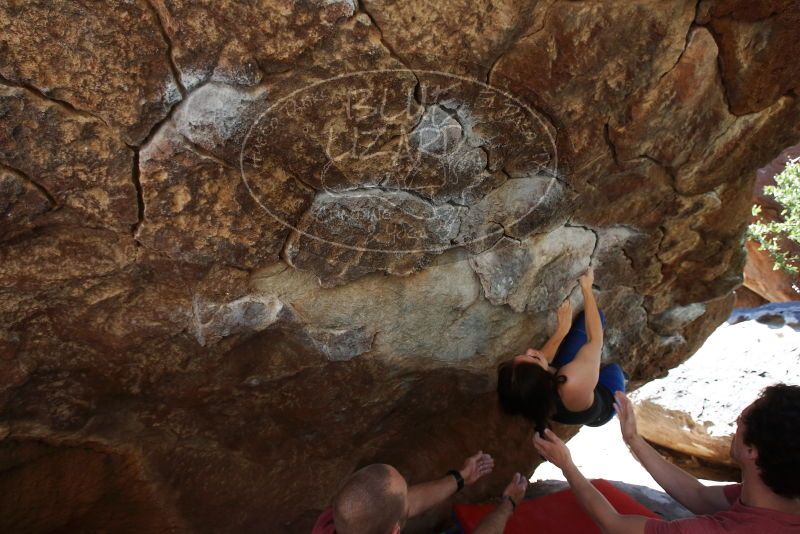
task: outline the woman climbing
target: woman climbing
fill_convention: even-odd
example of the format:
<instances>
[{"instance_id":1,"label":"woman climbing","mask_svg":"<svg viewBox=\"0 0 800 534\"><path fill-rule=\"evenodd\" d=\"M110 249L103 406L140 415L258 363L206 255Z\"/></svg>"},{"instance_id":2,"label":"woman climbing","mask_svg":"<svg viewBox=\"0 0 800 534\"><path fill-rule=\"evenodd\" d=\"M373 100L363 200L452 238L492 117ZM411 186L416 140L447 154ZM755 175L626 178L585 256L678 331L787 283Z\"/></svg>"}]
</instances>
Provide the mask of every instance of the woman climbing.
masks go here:
<instances>
[{"instance_id":1,"label":"woman climbing","mask_svg":"<svg viewBox=\"0 0 800 534\"><path fill-rule=\"evenodd\" d=\"M579 279L585 308L570 325L571 307L567 298L557 310L557 330L540 350L528 349L525 353L503 363L498 368L498 395L503 410L512 415L521 415L533 422L537 432L543 432L550 420L565 424L582 424L590 426L602 426L614 416L614 392L626 390L623 369L615 363L601 367L604 319L596 303L592 289L594 274L591 268Z\"/></svg>"}]
</instances>

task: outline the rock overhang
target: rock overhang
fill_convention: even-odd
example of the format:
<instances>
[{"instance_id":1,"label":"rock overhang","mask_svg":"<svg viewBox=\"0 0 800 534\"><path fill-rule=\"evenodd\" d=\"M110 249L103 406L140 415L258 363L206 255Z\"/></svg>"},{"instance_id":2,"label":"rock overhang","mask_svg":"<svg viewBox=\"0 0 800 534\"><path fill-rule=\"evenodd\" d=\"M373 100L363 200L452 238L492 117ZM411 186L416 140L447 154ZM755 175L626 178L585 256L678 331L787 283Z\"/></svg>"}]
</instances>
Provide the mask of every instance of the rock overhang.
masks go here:
<instances>
[{"instance_id":1,"label":"rock overhang","mask_svg":"<svg viewBox=\"0 0 800 534\"><path fill-rule=\"evenodd\" d=\"M741 272L741 238L754 170L800 136L796 96L787 80L776 79L764 98L746 89L758 70L737 45L758 34L778 72L792 73L777 34L765 40L764 25L787 25L793 9L767 20L741 12L727 23L725 2L703 2L699 11L684 2L598 6L560 2L498 3L491 10L468 2L450 2L464 13L457 21L416 3L307 3L259 16L266 3L225 3L247 24L234 25L219 5L153 1L126 3L122 11L97 10L86 23L92 29L134 9L140 14L103 84L94 71L74 68L106 58L99 44L66 17L60 39L76 45L72 57L42 55L30 36L40 35L42 51L55 47L54 35L42 31L37 1L0 9L8 53L0 64L0 110L16 127L0 134L0 207L11 222L0 231L1 415L8 440L32 427L49 439L104 440L111 447L140 449L143 467L193 530L246 530L291 521L305 509L322 508L342 477L363 461L392 461L413 481L429 476L476 448L490 449L504 464L472 497L502 486L506 472L532 467L525 424L497 413L492 389L496 362L543 340L554 324L554 305L574 293L575 277L590 263L596 268L599 299L608 319L606 359L621 362L637 383L654 377L686 358L727 315ZM135 91L127 77L126 63L137 63ZM313 488L297 471L315 473ZM211 479L225 491L205 491Z\"/></svg>"}]
</instances>

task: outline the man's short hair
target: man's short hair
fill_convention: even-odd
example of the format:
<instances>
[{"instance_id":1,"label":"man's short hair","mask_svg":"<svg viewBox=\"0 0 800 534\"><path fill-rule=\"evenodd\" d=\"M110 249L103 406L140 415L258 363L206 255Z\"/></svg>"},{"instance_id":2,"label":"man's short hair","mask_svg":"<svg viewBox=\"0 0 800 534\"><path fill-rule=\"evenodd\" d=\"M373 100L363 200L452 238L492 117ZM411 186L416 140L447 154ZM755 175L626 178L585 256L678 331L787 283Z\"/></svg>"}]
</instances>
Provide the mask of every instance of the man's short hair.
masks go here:
<instances>
[{"instance_id":1,"label":"man's short hair","mask_svg":"<svg viewBox=\"0 0 800 534\"><path fill-rule=\"evenodd\" d=\"M385 464L372 464L358 470L347 479L333 501L333 509L334 523L338 534L389 534L397 524L403 525L406 512L406 495L404 491L398 492L396 488L392 488L392 480L396 473L395 469Z\"/></svg>"},{"instance_id":2,"label":"man's short hair","mask_svg":"<svg viewBox=\"0 0 800 534\"><path fill-rule=\"evenodd\" d=\"M766 388L761 395L744 415L745 429L743 439L745 444L755 448L758 453L756 463L763 481L776 495L791 499L800 498L800 386L778 384Z\"/></svg>"}]
</instances>

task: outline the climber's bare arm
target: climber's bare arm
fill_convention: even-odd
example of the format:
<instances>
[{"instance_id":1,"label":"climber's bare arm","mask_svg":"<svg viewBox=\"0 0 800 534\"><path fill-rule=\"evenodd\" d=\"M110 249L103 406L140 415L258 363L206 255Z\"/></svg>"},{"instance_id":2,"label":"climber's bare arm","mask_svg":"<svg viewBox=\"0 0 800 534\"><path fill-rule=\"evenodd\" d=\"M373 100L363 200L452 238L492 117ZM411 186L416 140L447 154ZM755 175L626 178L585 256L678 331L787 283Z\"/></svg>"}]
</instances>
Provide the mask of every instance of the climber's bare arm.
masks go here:
<instances>
[{"instance_id":1,"label":"climber's bare arm","mask_svg":"<svg viewBox=\"0 0 800 534\"><path fill-rule=\"evenodd\" d=\"M541 349L546 358L548 363L552 362L559 347L569 331L571 326L572 316L572 311L569 299L566 299L559 307L557 311L557 325L556 330Z\"/></svg>"},{"instance_id":2,"label":"climber's bare arm","mask_svg":"<svg viewBox=\"0 0 800 534\"><path fill-rule=\"evenodd\" d=\"M559 373L567 377L567 381L561 389L561 397L567 407L573 409L570 405L583 404L586 399L593 398L593 392L598 382L603 342L603 329L599 311L592 289L592 285L594 278L593 271L591 268L579 279L584 300L585 325L587 334L587 342L578 352L572 362L560 368Z\"/></svg>"},{"instance_id":3,"label":"climber's bare arm","mask_svg":"<svg viewBox=\"0 0 800 534\"><path fill-rule=\"evenodd\" d=\"M593 344L602 347L603 341L603 327L598 306L595 299L592 287L594 280L594 275L593 268L590 267L584 275L580 279L580 284L584 302L585 325L588 339L587 344Z\"/></svg>"}]
</instances>

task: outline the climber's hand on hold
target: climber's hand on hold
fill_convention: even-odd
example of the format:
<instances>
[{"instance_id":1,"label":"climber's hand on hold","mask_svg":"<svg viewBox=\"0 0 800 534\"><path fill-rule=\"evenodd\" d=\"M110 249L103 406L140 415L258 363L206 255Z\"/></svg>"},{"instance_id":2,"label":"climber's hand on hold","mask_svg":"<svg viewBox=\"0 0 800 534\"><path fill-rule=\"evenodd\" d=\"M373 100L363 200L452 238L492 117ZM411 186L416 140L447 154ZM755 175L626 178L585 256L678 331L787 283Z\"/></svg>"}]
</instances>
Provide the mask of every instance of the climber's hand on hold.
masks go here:
<instances>
[{"instance_id":1,"label":"climber's hand on hold","mask_svg":"<svg viewBox=\"0 0 800 534\"><path fill-rule=\"evenodd\" d=\"M464 484L468 486L472 484L482 477L492 472L494 465L494 460L490 455L479 451L478 453L466 459L464 464L460 471L461 475L464 480Z\"/></svg>"},{"instance_id":2,"label":"climber's hand on hold","mask_svg":"<svg viewBox=\"0 0 800 534\"><path fill-rule=\"evenodd\" d=\"M592 267L589 267L585 273L581 276L579 280L581 287L585 290L591 290L594 282L594 271Z\"/></svg>"}]
</instances>

